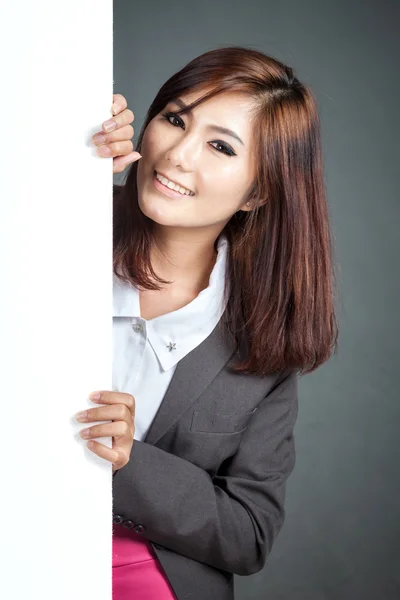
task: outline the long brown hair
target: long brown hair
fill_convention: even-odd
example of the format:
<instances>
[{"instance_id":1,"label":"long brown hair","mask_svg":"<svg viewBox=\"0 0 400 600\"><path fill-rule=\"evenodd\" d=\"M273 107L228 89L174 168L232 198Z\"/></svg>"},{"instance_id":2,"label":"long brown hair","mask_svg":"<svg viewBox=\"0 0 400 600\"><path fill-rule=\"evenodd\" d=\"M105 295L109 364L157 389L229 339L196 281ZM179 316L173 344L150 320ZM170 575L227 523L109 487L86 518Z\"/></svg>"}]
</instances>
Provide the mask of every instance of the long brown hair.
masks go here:
<instances>
[{"instance_id":1,"label":"long brown hair","mask_svg":"<svg viewBox=\"0 0 400 600\"><path fill-rule=\"evenodd\" d=\"M295 77L293 69L256 50L240 47L229 47L209 51L191 61L162 86L149 109L136 146L139 153L146 126L170 101L188 92L205 91L196 101L175 113L184 113L217 94L235 91L248 94L255 100L254 141L257 160L257 172L255 180L244 201L251 200L254 210L235 212L223 230L229 243L225 291L228 303L219 325L238 343L234 372L264 376L278 371L295 369L302 374L309 373L325 362L337 348L338 330L334 304L334 286L336 278L324 180L319 118L316 103L310 90ZM160 289L159 284L168 283L157 276L150 263L150 248L153 241L153 221L141 212L137 198L137 161L129 167L125 183L114 201L114 273L123 280L146 289Z\"/></svg>"}]
</instances>

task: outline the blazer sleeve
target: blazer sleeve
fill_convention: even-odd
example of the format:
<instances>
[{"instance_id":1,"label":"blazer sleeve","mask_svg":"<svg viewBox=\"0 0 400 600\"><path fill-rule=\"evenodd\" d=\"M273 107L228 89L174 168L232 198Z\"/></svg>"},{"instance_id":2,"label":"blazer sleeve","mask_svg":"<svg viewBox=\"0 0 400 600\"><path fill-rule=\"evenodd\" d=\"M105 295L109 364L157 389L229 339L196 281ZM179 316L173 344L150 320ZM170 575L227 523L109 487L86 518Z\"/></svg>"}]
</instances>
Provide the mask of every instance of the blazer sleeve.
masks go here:
<instances>
[{"instance_id":1,"label":"blazer sleeve","mask_svg":"<svg viewBox=\"0 0 400 600\"><path fill-rule=\"evenodd\" d=\"M298 373L292 370L275 386L259 404L244 433L239 449L234 456L224 463L213 478L205 471L193 463L150 444L134 440L130 460L124 467L113 474L113 512L144 526L143 537L187 557L238 575L250 575L262 569L284 521L285 484L295 465L294 428L298 412Z\"/></svg>"}]
</instances>

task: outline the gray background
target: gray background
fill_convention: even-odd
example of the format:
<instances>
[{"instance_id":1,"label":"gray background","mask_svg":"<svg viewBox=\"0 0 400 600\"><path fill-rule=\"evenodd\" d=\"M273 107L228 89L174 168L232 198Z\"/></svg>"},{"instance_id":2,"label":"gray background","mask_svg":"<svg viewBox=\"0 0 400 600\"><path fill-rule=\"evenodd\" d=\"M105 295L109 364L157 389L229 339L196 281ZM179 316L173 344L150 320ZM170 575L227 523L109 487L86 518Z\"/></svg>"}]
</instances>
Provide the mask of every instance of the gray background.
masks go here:
<instances>
[{"instance_id":1,"label":"gray background","mask_svg":"<svg viewBox=\"0 0 400 600\"><path fill-rule=\"evenodd\" d=\"M135 115L135 140L149 105L165 80L195 56L219 46L242 45L262 50L295 68L298 78L312 87L320 107L327 188L339 273L338 315L340 320L339 353L315 372L300 379L300 408L296 431L297 463L287 487L286 522L264 569L250 578L235 576L237 600L400 600L400 454L399 450L400 406L397 379L399 356L399 248L398 150L399 72L399 3L384 1L238 1L134 2L130 0L114 1L114 93L123 93ZM114 175L114 183L121 183L122 175Z\"/></svg>"}]
</instances>

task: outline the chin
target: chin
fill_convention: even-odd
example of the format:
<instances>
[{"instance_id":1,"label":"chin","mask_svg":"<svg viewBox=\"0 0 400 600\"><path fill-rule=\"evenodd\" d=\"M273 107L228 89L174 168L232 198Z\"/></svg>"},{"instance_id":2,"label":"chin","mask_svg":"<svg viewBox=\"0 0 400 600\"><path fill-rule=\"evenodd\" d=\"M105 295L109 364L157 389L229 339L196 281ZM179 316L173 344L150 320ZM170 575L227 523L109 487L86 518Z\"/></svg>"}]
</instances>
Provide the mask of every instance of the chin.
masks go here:
<instances>
[{"instance_id":1,"label":"chin","mask_svg":"<svg viewBox=\"0 0 400 600\"><path fill-rule=\"evenodd\" d=\"M150 195L145 194L144 196L139 196L138 203L141 212L153 221L160 225L174 227L184 226L176 215L171 214L171 209L168 205L163 203L160 199Z\"/></svg>"}]
</instances>

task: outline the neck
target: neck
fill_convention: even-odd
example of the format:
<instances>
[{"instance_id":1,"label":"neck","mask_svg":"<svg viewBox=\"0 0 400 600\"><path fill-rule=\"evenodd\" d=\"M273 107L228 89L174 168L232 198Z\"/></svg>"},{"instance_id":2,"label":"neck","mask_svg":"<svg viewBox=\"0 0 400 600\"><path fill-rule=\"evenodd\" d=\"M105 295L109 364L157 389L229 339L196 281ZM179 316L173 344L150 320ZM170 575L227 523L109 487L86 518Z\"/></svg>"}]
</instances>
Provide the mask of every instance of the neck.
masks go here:
<instances>
[{"instance_id":1,"label":"neck","mask_svg":"<svg viewBox=\"0 0 400 600\"><path fill-rule=\"evenodd\" d=\"M214 245L219 232L202 231L196 232L190 229L186 230L162 227L156 227L154 231L155 241L151 250L151 263L156 273L164 279L173 282L167 288L184 290L191 294L196 295L208 286L209 278L216 261L217 255Z\"/></svg>"}]
</instances>

